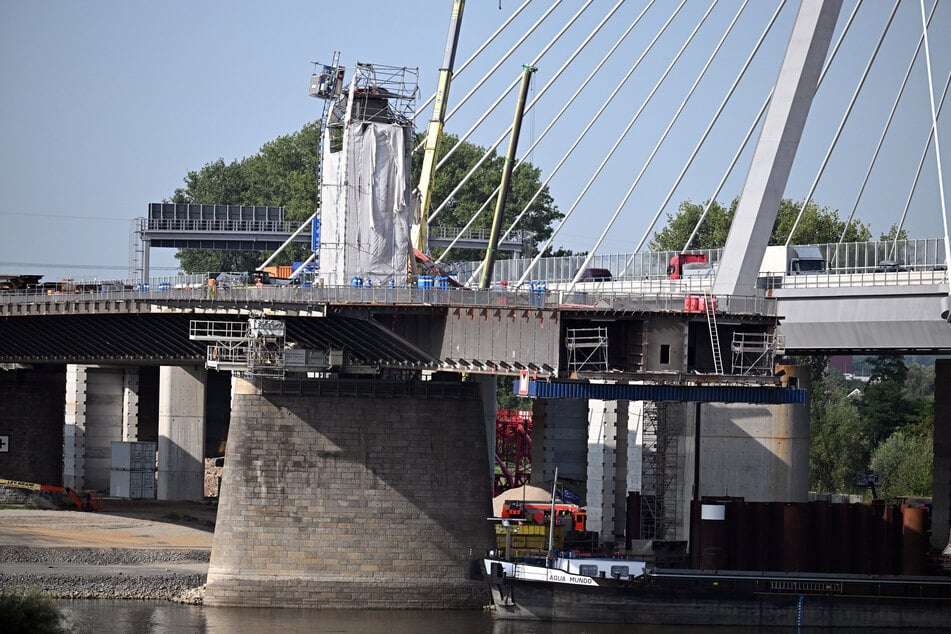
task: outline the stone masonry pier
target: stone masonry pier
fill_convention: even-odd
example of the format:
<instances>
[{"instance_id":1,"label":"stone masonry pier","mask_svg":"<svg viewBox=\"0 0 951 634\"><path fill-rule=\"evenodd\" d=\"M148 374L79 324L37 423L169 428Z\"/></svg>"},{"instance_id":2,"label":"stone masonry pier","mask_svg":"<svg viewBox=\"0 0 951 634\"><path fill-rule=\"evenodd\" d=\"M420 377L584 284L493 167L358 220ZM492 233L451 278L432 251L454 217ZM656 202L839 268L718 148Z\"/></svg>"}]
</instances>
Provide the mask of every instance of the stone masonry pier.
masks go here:
<instances>
[{"instance_id":1,"label":"stone masonry pier","mask_svg":"<svg viewBox=\"0 0 951 634\"><path fill-rule=\"evenodd\" d=\"M338 608L456 608L484 606L483 584L473 562L492 546L490 488L484 418L477 383L460 383L359 381L306 383L309 393L269 393L250 381L233 380L232 416L205 599L207 605ZM372 394L352 388L371 386Z\"/></svg>"}]
</instances>

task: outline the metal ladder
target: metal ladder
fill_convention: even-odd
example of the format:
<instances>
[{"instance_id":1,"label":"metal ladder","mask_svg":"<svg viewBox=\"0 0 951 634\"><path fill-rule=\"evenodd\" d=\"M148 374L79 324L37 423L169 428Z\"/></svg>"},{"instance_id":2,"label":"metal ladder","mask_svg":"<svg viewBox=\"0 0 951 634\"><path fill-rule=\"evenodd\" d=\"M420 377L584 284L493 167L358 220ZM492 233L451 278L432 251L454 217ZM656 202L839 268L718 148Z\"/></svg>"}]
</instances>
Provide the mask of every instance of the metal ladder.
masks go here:
<instances>
[{"instance_id":1,"label":"metal ladder","mask_svg":"<svg viewBox=\"0 0 951 634\"><path fill-rule=\"evenodd\" d=\"M711 344L715 375L723 375L723 365L719 342L718 329L716 318L715 297L710 293L703 293L704 304Z\"/></svg>"}]
</instances>

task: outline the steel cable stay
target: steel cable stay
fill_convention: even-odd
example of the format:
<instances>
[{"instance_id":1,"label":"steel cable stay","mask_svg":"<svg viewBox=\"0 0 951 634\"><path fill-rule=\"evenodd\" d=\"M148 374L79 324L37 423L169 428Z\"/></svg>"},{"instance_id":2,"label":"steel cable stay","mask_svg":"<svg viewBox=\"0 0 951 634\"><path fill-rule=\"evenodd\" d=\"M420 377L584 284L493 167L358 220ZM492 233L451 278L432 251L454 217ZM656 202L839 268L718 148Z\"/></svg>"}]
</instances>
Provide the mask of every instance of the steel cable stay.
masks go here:
<instances>
[{"instance_id":1,"label":"steel cable stay","mask_svg":"<svg viewBox=\"0 0 951 634\"><path fill-rule=\"evenodd\" d=\"M515 168L521 165L551 130L561 117L568 109L636 25L655 0L651 0L648 5L615 43L609 51L588 75L582 84L566 102L545 129L522 155L516 164ZM542 89L531 101L526 108L526 112L530 111L537 102L562 74L619 8L625 0L619 0L615 6L609 13L595 28L575 51L563 64ZM497 141L469 171L446 198L451 199L472 176L511 130L510 124ZM466 226L449 245L437 261L437 265L455 245L464 233L494 198L498 191L498 186L475 213ZM510 235L510 231L503 236L502 241Z\"/></svg>"},{"instance_id":2,"label":"steel cable stay","mask_svg":"<svg viewBox=\"0 0 951 634\"><path fill-rule=\"evenodd\" d=\"M865 190L878 157L902 97L923 44L923 34L919 39L907 68L884 126L875 150L871 158L861 185L838 242L843 243L847 231L851 224ZM835 264L839 250L836 249L830 261L830 265ZM905 219L903 214L896 233L896 238L901 229ZM934 15L937 4L936 2L928 19L929 24ZM930 141L929 137L926 148Z\"/></svg>"},{"instance_id":3,"label":"steel cable stay","mask_svg":"<svg viewBox=\"0 0 951 634\"><path fill-rule=\"evenodd\" d=\"M772 87L757 116L754 120L713 194L707 199L707 203L691 234L688 238L682 250L688 250L712 207L746 147L754 132L764 115L772 97L775 87ZM850 30L862 1L858 0L838 39L832 49L817 81L817 91L825 77L836 57L846 36Z\"/></svg>"},{"instance_id":4,"label":"steel cable stay","mask_svg":"<svg viewBox=\"0 0 951 634\"><path fill-rule=\"evenodd\" d=\"M534 258L525 272L518 281L516 286L521 286L531 273L544 254L550 247L554 239L560 232L576 209L578 205L622 142L652 98L695 36L703 22L709 14L709 9L703 19L690 34L664 71L616 141L594 172L544 246ZM658 33L645 52L645 56L676 16L685 4L681 2L675 10L671 17ZM716 5L716 0L711 4Z\"/></svg>"},{"instance_id":5,"label":"steel cable stay","mask_svg":"<svg viewBox=\"0 0 951 634\"><path fill-rule=\"evenodd\" d=\"M726 107L782 11L785 5L784 0L779 5L751 51L730 88L727 92L668 193L664 200L653 217L647 229L637 245L625 266L625 272L630 266L656 224L661 214L673 196L683 179ZM730 26L702 69L695 83L681 105L682 110L693 91L702 79L726 38L745 7L745 2L739 10ZM626 198L618 209L618 213L627 201ZM594 247L599 249L601 241ZM679 109L677 115L681 114ZM672 119L670 126L674 123Z\"/></svg>"},{"instance_id":6,"label":"steel cable stay","mask_svg":"<svg viewBox=\"0 0 951 634\"><path fill-rule=\"evenodd\" d=\"M671 131L703 77L736 21L734 18L703 68L683 99L654 146L641 169L633 181L596 242L575 274L567 289L569 293L577 283L615 222L637 186ZM716 5L716 0L710 6L698 25L698 29L705 21ZM696 30L686 42L683 50L688 46ZM661 80L666 80L666 74ZM648 99L652 98L652 93Z\"/></svg>"},{"instance_id":7,"label":"steel cable stay","mask_svg":"<svg viewBox=\"0 0 951 634\"><path fill-rule=\"evenodd\" d=\"M488 147L482 157L474 164L435 210L428 217L429 223L437 216L489 158L494 150L498 147L510 132L513 126L509 125L492 145ZM517 79L480 118L437 164L436 169L441 168L449 157L462 143L485 119L499 104L504 97L508 94L517 83ZM569 59L546 85L541 92L532 99L525 109L525 113L530 112L540 98L554 82L561 73L580 51L576 51L574 55ZM536 61L541 58L551 45L536 56ZM569 25L566 25L559 35L563 34ZM580 16L580 12L575 17Z\"/></svg>"},{"instance_id":8,"label":"steel cable stay","mask_svg":"<svg viewBox=\"0 0 951 634\"><path fill-rule=\"evenodd\" d=\"M453 147L449 149L437 164L436 169L440 169L452 155L502 102L511 91L519 84L519 77L510 84L484 112L474 124L461 136ZM594 0L587 0L586 2L545 46L527 66L536 66L538 62L557 42L592 4ZM430 215L430 220L445 206L445 202Z\"/></svg>"},{"instance_id":9,"label":"steel cable stay","mask_svg":"<svg viewBox=\"0 0 951 634\"><path fill-rule=\"evenodd\" d=\"M468 65L474 61L514 20L533 0L525 0L523 4L510 15L503 24L498 27L494 33L490 35L476 51L472 53L468 59L460 65L458 69L452 73L454 79L464 71ZM432 104L436 97L435 91L414 113L412 117L414 121ZM555 6L562 0L556 0Z\"/></svg>"},{"instance_id":10,"label":"steel cable stay","mask_svg":"<svg viewBox=\"0 0 951 634\"><path fill-rule=\"evenodd\" d=\"M459 101L453 108L448 111L445 117L445 121L448 121L485 83L518 48L526 41L560 4L563 0L555 0L543 15L536 20L536 21L500 59ZM422 142L414 148L414 152L420 150L426 142ZM514 88L513 84L500 98L500 100ZM487 111L483 118L498 105L497 103Z\"/></svg>"},{"instance_id":11,"label":"steel cable stay","mask_svg":"<svg viewBox=\"0 0 951 634\"><path fill-rule=\"evenodd\" d=\"M574 102L621 44L639 23L646 13L654 4L655 0L651 0L590 73L549 124L523 155L518 164L523 163ZM525 214L553 177L572 151L591 128L621 89L637 67L636 63L618 84L594 117L578 137L572 146L539 188L535 192L525 206L502 236L502 242L507 239ZM487 207L498 191L498 186L486 200L473 217L480 215ZM467 284L471 284L481 271L481 263L470 278ZM441 257L445 256L455 243L454 241Z\"/></svg>"},{"instance_id":12,"label":"steel cable stay","mask_svg":"<svg viewBox=\"0 0 951 634\"><path fill-rule=\"evenodd\" d=\"M897 239L905 220L922 171L929 150L935 133L935 128L932 126L920 158L906 201L897 230L893 239L889 259L893 259L897 249ZM937 115L940 116L951 82L951 73L949 73L942 94L941 100L937 109Z\"/></svg>"},{"instance_id":13,"label":"steel cable stay","mask_svg":"<svg viewBox=\"0 0 951 634\"><path fill-rule=\"evenodd\" d=\"M928 26L926 21L924 0L920 0L920 10L929 90L930 110L935 150L935 159L937 170L939 192L944 233L945 261L947 266L951 266L951 244L949 244L949 236L947 214L940 152L939 133L937 125L937 114L936 110L928 33ZM948 307L950 317L951 315L951 303ZM942 310L946 308L943 303ZM948 295L951 296L951 288Z\"/></svg>"},{"instance_id":14,"label":"steel cable stay","mask_svg":"<svg viewBox=\"0 0 951 634\"><path fill-rule=\"evenodd\" d=\"M525 108L525 113L528 114L567 68L577 57L625 0L619 0L616 6L598 25L586 39L569 57ZM492 145L488 147L482 156L468 171L433 213L429 215L430 222L437 216L462 188L475 174L482 165L491 157L492 153L510 133L512 129L511 123L495 141ZM436 167L440 167L448 157L448 153ZM454 150L461 144L461 140L453 149Z\"/></svg>"},{"instance_id":15,"label":"steel cable stay","mask_svg":"<svg viewBox=\"0 0 951 634\"><path fill-rule=\"evenodd\" d=\"M799 224L821 178L846 124L880 49L900 4L900 0L896 0L891 13L884 27L850 100L819 169L798 213L795 221L786 239L785 246L789 246L798 228Z\"/></svg>"}]
</instances>

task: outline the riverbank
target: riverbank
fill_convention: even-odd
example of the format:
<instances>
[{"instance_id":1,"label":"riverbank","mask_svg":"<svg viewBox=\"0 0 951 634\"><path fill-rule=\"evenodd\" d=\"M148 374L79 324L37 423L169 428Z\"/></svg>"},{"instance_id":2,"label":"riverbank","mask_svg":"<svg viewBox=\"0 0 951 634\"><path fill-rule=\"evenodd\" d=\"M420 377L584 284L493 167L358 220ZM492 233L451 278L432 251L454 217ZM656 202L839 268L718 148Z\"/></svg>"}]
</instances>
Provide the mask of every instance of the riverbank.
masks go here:
<instances>
[{"instance_id":1,"label":"riverbank","mask_svg":"<svg viewBox=\"0 0 951 634\"><path fill-rule=\"evenodd\" d=\"M107 500L104 511L96 513L66 510L0 509L0 586L5 590L34 588L58 598L162 600L193 604L201 604L208 569L216 508L206 503L166 503L155 501Z\"/></svg>"}]
</instances>

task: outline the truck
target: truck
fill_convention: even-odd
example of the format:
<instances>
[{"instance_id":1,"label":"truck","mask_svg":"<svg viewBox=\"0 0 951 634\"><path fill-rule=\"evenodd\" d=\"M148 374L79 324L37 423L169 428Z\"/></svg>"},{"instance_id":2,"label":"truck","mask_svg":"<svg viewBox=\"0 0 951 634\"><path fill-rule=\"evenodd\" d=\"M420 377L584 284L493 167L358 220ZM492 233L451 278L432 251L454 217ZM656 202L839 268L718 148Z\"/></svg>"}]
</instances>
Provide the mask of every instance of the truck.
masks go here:
<instances>
[{"instance_id":1,"label":"truck","mask_svg":"<svg viewBox=\"0 0 951 634\"><path fill-rule=\"evenodd\" d=\"M807 245L785 246L767 246L759 271L760 287L775 287L784 275L791 275L825 273L827 269L827 263L820 249L816 246ZM667 277L671 280L698 279L715 276L718 264L709 262L706 253L679 253L671 256L667 270Z\"/></svg>"},{"instance_id":2,"label":"truck","mask_svg":"<svg viewBox=\"0 0 951 634\"><path fill-rule=\"evenodd\" d=\"M780 274L789 275L826 273L826 260L818 247L809 245L785 246L767 246L760 269L761 274Z\"/></svg>"},{"instance_id":3,"label":"truck","mask_svg":"<svg viewBox=\"0 0 951 634\"><path fill-rule=\"evenodd\" d=\"M707 254L702 253L681 253L671 256L667 270L668 279L677 280L687 277L695 276L709 271L712 272L712 267L708 262Z\"/></svg>"}]
</instances>

